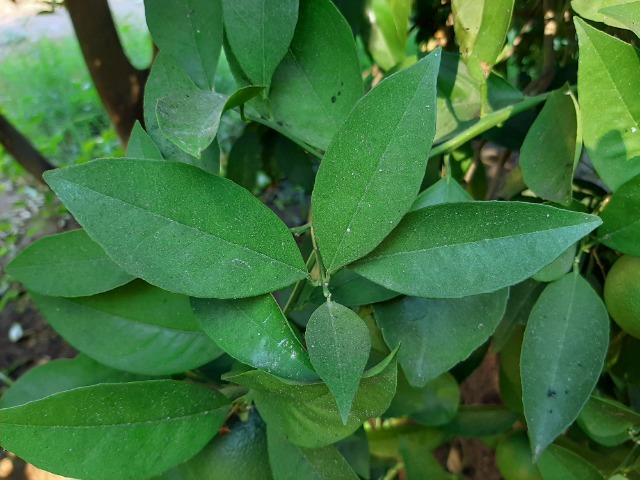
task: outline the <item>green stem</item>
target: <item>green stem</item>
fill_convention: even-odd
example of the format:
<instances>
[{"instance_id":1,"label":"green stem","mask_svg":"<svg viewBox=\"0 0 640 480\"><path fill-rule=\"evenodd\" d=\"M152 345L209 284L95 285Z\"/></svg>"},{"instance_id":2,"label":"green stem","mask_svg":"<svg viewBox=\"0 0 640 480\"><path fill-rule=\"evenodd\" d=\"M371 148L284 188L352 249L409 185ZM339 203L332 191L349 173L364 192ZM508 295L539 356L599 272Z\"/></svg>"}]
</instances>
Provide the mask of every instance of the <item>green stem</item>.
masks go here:
<instances>
[{"instance_id":1,"label":"green stem","mask_svg":"<svg viewBox=\"0 0 640 480\"><path fill-rule=\"evenodd\" d=\"M0 382L2 382L9 386L12 386L15 382L9 377L4 373L0 371Z\"/></svg>"},{"instance_id":2,"label":"green stem","mask_svg":"<svg viewBox=\"0 0 640 480\"><path fill-rule=\"evenodd\" d=\"M288 299L286 304L283 309L283 313L285 316L291 311L298 301L304 287L305 283L308 280L304 279L298 281L295 285ZM310 272L315 264L316 260L316 254L315 249L309 256L306 263L307 272Z\"/></svg>"},{"instance_id":3,"label":"green stem","mask_svg":"<svg viewBox=\"0 0 640 480\"><path fill-rule=\"evenodd\" d=\"M266 126L276 131L286 137L317 158L322 159L323 155L321 151L309 145L300 139L293 135L286 129L281 126L272 120L266 119L256 115L246 114L246 117L251 120Z\"/></svg>"},{"instance_id":4,"label":"green stem","mask_svg":"<svg viewBox=\"0 0 640 480\"><path fill-rule=\"evenodd\" d=\"M317 246L316 240L315 233L312 226L311 232L311 236L314 250L316 258L319 268L321 285L323 290L323 293L327 301L331 301L331 293L329 290L329 279L330 277L325 268Z\"/></svg>"},{"instance_id":5,"label":"green stem","mask_svg":"<svg viewBox=\"0 0 640 480\"><path fill-rule=\"evenodd\" d=\"M311 228L311 223L307 223L301 226L288 229L296 236L306 232L307 231Z\"/></svg>"}]
</instances>

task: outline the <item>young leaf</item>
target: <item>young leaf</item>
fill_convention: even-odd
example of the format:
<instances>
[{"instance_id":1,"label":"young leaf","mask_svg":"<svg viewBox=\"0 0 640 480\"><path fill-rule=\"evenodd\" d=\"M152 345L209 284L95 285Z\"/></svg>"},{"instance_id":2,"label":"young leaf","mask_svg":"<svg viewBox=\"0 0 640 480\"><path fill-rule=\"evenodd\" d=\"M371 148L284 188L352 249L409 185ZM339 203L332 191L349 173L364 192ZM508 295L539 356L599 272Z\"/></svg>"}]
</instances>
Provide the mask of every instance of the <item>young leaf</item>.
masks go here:
<instances>
[{"instance_id":1,"label":"young leaf","mask_svg":"<svg viewBox=\"0 0 640 480\"><path fill-rule=\"evenodd\" d=\"M414 65L387 78L364 97L351 112L332 142L321 163L312 197L314 231L325 267L331 272L367 254L383 240L410 208L418 192L435 131L435 100L440 51L437 50Z\"/></svg>"},{"instance_id":2,"label":"young leaf","mask_svg":"<svg viewBox=\"0 0 640 480\"><path fill-rule=\"evenodd\" d=\"M45 364L37 366L24 374L5 392L0 400L0 408L8 408L24 404L32 401L39 400L50 395L80 387L94 385L102 383L121 383L135 381L146 380L146 377L110 368L95 361L83 354L79 354L75 359L58 359Z\"/></svg>"},{"instance_id":3,"label":"young leaf","mask_svg":"<svg viewBox=\"0 0 640 480\"><path fill-rule=\"evenodd\" d=\"M326 384L336 401L343 423L346 424L354 397L358 389L361 377L367 362L371 345L369 331L363 320L351 310L337 303L329 301L319 307L311 316L306 328L305 337L311 362L319 376Z\"/></svg>"},{"instance_id":4,"label":"young leaf","mask_svg":"<svg viewBox=\"0 0 640 480\"><path fill-rule=\"evenodd\" d=\"M127 156L130 158L141 158L162 160L163 158L157 146L153 140L142 127L139 121L136 120L127 146Z\"/></svg>"},{"instance_id":5,"label":"young leaf","mask_svg":"<svg viewBox=\"0 0 640 480\"><path fill-rule=\"evenodd\" d=\"M222 424L228 411L226 399L217 392L192 384L167 380L106 384L78 388L57 394L13 408L0 410L0 444L29 462L43 469L74 478L111 479L139 479L153 476L189 459L205 446ZM171 439L171 448L167 448L167 439Z\"/></svg>"},{"instance_id":6,"label":"young leaf","mask_svg":"<svg viewBox=\"0 0 640 480\"><path fill-rule=\"evenodd\" d=\"M548 98L545 105L528 132L521 149L520 164L525 183L538 197L565 205L570 205L572 198L572 185L573 173L579 159L582 150L581 127L577 113L577 103L569 87L553 92Z\"/></svg>"},{"instance_id":7,"label":"young leaf","mask_svg":"<svg viewBox=\"0 0 640 480\"><path fill-rule=\"evenodd\" d=\"M375 318L389 346L401 345L398 359L409 382L412 386L420 388L466 358L489 338L502 318L508 297L508 288L493 293L456 299L433 299L406 297L374 305Z\"/></svg>"},{"instance_id":8,"label":"young leaf","mask_svg":"<svg viewBox=\"0 0 640 480\"><path fill-rule=\"evenodd\" d=\"M202 89L213 89L214 79L222 45L223 22L222 17L222 2L218 0L145 0L145 10L147 23L154 42L162 52L175 58L182 66L197 86Z\"/></svg>"},{"instance_id":9,"label":"young leaf","mask_svg":"<svg viewBox=\"0 0 640 480\"><path fill-rule=\"evenodd\" d=\"M472 196L454 179L450 177L439 179L436 183L420 193L413 203L411 211L419 210L428 206L445 203L454 203L472 201Z\"/></svg>"},{"instance_id":10,"label":"young leaf","mask_svg":"<svg viewBox=\"0 0 640 480\"><path fill-rule=\"evenodd\" d=\"M587 401L602 370L608 347L609 321L606 307L587 281L576 273L571 273L548 285L540 296L529 317L522 346L521 367L524 411L529 430L534 455L537 459L552 441L575 420Z\"/></svg>"},{"instance_id":11,"label":"young leaf","mask_svg":"<svg viewBox=\"0 0 640 480\"><path fill-rule=\"evenodd\" d=\"M230 181L186 164L152 160L105 159L45 173L46 181L89 233L105 250L113 260L129 273L167 290L198 297L233 298L254 296L273 291L306 277L306 268L298 249L287 228L276 215L248 192Z\"/></svg>"},{"instance_id":12,"label":"young leaf","mask_svg":"<svg viewBox=\"0 0 640 480\"><path fill-rule=\"evenodd\" d=\"M600 241L605 245L613 249L629 255L640 256L640 244L638 240L640 235L640 174L620 187L612 197L601 215L603 223L597 232Z\"/></svg>"},{"instance_id":13,"label":"young leaf","mask_svg":"<svg viewBox=\"0 0 640 480\"><path fill-rule=\"evenodd\" d=\"M410 26L409 22L412 12L412 0L372 0L368 6L367 13L371 21L371 29L368 42L368 49L375 62L384 70L389 70L401 62L406 57L406 44Z\"/></svg>"},{"instance_id":14,"label":"young leaf","mask_svg":"<svg viewBox=\"0 0 640 480\"><path fill-rule=\"evenodd\" d=\"M216 136L222 113L228 98L227 96L208 91L198 91L196 92L182 92L172 93L158 100L156 110L159 127L164 136L185 152L195 157L200 158L202 151L210 145Z\"/></svg>"},{"instance_id":15,"label":"young leaf","mask_svg":"<svg viewBox=\"0 0 640 480\"><path fill-rule=\"evenodd\" d=\"M590 438L604 446L611 447L617 446L631 439L640 428L640 414L625 405L608 398L592 396L581 412L577 420L578 423L582 429Z\"/></svg>"},{"instance_id":16,"label":"young leaf","mask_svg":"<svg viewBox=\"0 0 640 480\"><path fill-rule=\"evenodd\" d=\"M270 464L276 480L359 480L357 476L337 449L332 445L313 449L301 447L290 442L273 431L268 430L268 448Z\"/></svg>"},{"instance_id":17,"label":"young leaf","mask_svg":"<svg viewBox=\"0 0 640 480\"><path fill-rule=\"evenodd\" d=\"M596 468L586 460L577 454L563 447L556 445L550 445L548 449L543 453L536 465L544 479L581 480L602 480L603 477Z\"/></svg>"},{"instance_id":18,"label":"young leaf","mask_svg":"<svg viewBox=\"0 0 640 480\"><path fill-rule=\"evenodd\" d=\"M578 72L578 88L585 146L596 170L606 185L615 191L624 183L640 174L640 104L637 100L637 93L640 89L640 78L637 74L640 64L640 52L630 45L598 30L576 17L574 20L578 36L580 52Z\"/></svg>"},{"instance_id":19,"label":"young leaf","mask_svg":"<svg viewBox=\"0 0 640 480\"><path fill-rule=\"evenodd\" d=\"M200 366L220 356L223 352L200 329L190 307L188 297L167 292L140 281L135 281L128 285L104 294L70 299L44 296L32 293L34 299L53 328L75 348L104 364L120 370L143 374L154 375L177 373Z\"/></svg>"},{"instance_id":20,"label":"young leaf","mask_svg":"<svg viewBox=\"0 0 640 480\"><path fill-rule=\"evenodd\" d=\"M191 305L203 330L227 353L241 362L281 377L301 381L311 381L319 379L312 367L307 353L294 333L272 295L263 296L237 300L191 299Z\"/></svg>"},{"instance_id":21,"label":"young leaf","mask_svg":"<svg viewBox=\"0 0 640 480\"><path fill-rule=\"evenodd\" d=\"M239 65L246 77L253 83L259 85L269 85L274 71L287 52L293 37L298 17L298 0L261 0L257 1L237 0L223 0L225 33L230 46Z\"/></svg>"},{"instance_id":22,"label":"young leaf","mask_svg":"<svg viewBox=\"0 0 640 480\"><path fill-rule=\"evenodd\" d=\"M326 149L331 139L362 94L363 88L357 52L351 29L331 0L305 0L300 2L298 23L288 52L274 73L269 94L269 103L275 122L280 122L294 136L315 147Z\"/></svg>"},{"instance_id":23,"label":"young leaf","mask_svg":"<svg viewBox=\"0 0 640 480\"><path fill-rule=\"evenodd\" d=\"M457 298L494 291L519 282L529 277L554 260L570 246L602 223L598 217L559 209L543 205L514 202L465 202L463 203L435 205L407 214L399 225L376 250L366 257L350 266L352 270L389 289L409 295L436 298Z\"/></svg>"},{"instance_id":24,"label":"young leaf","mask_svg":"<svg viewBox=\"0 0 640 480\"><path fill-rule=\"evenodd\" d=\"M640 1L632 1L628 3L615 4L602 9L598 12L603 15L606 23L616 26L621 26L634 32L640 38ZM620 25L613 25L617 23Z\"/></svg>"},{"instance_id":25,"label":"young leaf","mask_svg":"<svg viewBox=\"0 0 640 480\"><path fill-rule=\"evenodd\" d=\"M80 229L42 238L29 246L7 265L6 272L22 283L29 289L45 295L69 297L89 296L107 291L130 282L134 277L128 274L109 258L102 248L90 238L84 230Z\"/></svg>"},{"instance_id":26,"label":"young leaf","mask_svg":"<svg viewBox=\"0 0 640 480\"><path fill-rule=\"evenodd\" d=\"M379 416L387 410L395 392L397 373L397 362L393 358L382 372L372 377L362 379L357 393L352 404L351 413L344 426L334 398L325 384L298 384L284 381L261 370L256 370L234 375L228 375L225 380L251 388L258 410L269 426L269 431L273 431L295 444L309 448L317 448L331 444L355 432L366 419Z\"/></svg>"}]
</instances>

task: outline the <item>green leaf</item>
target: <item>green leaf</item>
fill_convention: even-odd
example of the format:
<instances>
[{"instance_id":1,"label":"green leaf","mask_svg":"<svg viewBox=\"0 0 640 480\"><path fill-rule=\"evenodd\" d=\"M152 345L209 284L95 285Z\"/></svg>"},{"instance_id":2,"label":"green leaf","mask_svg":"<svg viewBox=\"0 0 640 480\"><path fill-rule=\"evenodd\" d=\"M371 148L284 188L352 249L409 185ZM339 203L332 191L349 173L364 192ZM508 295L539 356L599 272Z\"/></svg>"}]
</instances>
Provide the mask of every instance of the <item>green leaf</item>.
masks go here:
<instances>
[{"instance_id":1,"label":"green leaf","mask_svg":"<svg viewBox=\"0 0 640 480\"><path fill-rule=\"evenodd\" d=\"M178 373L198 367L220 356L223 352L201 330L191 310L188 297L167 292L140 281L136 281L113 291L90 297L71 298L47 297L32 292L32 296L53 328L74 347L98 361L113 368L142 374L155 375Z\"/></svg>"},{"instance_id":2,"label":"green leaf","mask_svg":"<svg viewBox=\"0 0 640 480\"><path fill-rule=\"evenodd\" d=\"M171 55L179 62L198 87L202 89L212 89L214 84L214 77L219 58L222 45L223 24L222 13L222 2L207 0L145 0L145 10L147 23L154 42L163 54Z\"/></svg>"},{"instance_id":3,"label":"green leaf","mask_svg":"<svg viewBox=\"0 0 640 480\"><path fill-rule=\"evenodd\" d=\"M603 480L603 477L595 467L577 454L563 447L556 445L550 445L548 449L544 452L536 464L541 474L544 479L573 480Z\"/></svg>"},{"instance_id":4,"label":"green leaf","mask_svg":"<svg viewBox=\"0 0 640 480\"><path fill-rule=\"evenodd\" d=\"M606 185L615 191L624 183L640 174L640 104L637 100L637 93L640 89L640 78L637 74L640 64L640 52L629 44L625 43L590 26L576 16L575 23L578 36L580 53L578 73L578 88L585 146L596 170Z\"/></svg>"},{"instance_id":5,"label":"green leaf","mask_svg":"<svg viewBox=\"0 0 640 480\"><path fill-rule=\"evenodd\" d=\"M455 299L433 299L406 297L373 306L376 319L389 346L401 345L398 358L410 384L415 387L422 387L466 358L489 338L502 318L508 297L508 290L504 289L494 293Z\"/></svg>"},{"instance_id":6,"label":"green leaf","mask_svg":"<svg viewBox=\"0 0 640 480\"><path fill-rule=\"evenodd\" d=\"M314 231L325 267L331 272L367 254L385 238L410 208L419 190L435 130L435 93L440 54L439 49L407 69L385 79L361 100L349 115L332 142L321 163L312 197Z\"/></svg>"},{"instance_id":7,"label":"green leaf","mask_svg":"<svg viewBox=\"0 0 640 480\"><path fill-rule=\"evenodd\" d=\"M59 359L33 368L20 377L0 398L0 408L8 408L24 404L32 401L39 400L50 395L80 387L106 383L119 383L143 380L147 378L138 375L116 370L101 364L80 353L75 359Z\"/></svg>"},{"instance_id":8,"label":"green leaf","mask_svg":"<svg viewBox=\"0 0 640 480\"><path fill-rule=\"evenodd\" d=\"M519 420L518 415L501 406L472 405L470 406L461 406L456 416L453 421L445 425L438 427L443 431L450 434L469 438L488 437L503 433L512 428L515 422Z\"/></svg>"},{"instance_id":9,"label":"green leaf","mask_svg":"<svg viewBox=\"0 0 640 480\"><path fill-rule=\"evenodd\" d=\"M331 294L331 299L342 305L349 307L361 306L384 301L399 296L399 294L374 283L358 274L345 268L338 271L336 275L332 276L328 287ZM322 288L318 287L310 298L310 301L324 301L324 296L322 292Z\"/></svg>"},{"instance_id":10,"label":"green leaf","mask_svg":"<svg viewBox=\"0 0 640 480\"><path fill-rule=\"evenodd\" d=\"M214 92L204 91L171 93L158 99L156 110L159 127L163 135L185 152L195 157L200 158L202 151L212 143L217 133L222 113L228 97Z\"/></svg>"},{"instance_id":11,"label":"green leaf","mask_svg":"<svg viewBox=\"0 0 640 480\"><path fill-rule=\"evenodd\" d=\"M450 177L446 177L437 181L436 183L420 193L413 203L411 210L413 211L433 205L445 203L454 203L472 201L472 196L454 179Z\"/></svg>"},{"instance_id":12,"label":"green leaf","mask_svg":"<svg viewBox=\"0 0 640 480\"><path fill-rule=\"evenodd\" d=\"M205 446L222 424L228 411L226 398L210 389L192 384L167 380L106 384L78 388L17 407L0 410L0 445L38 467L65 476L97 479L140 479L150 477L189 459ZM167 440L171 439L171 448L167 448Z\"/></svg>"},{"instance_id":13,"label":"green leaf","mask_svg":"<svg viewBox=\"0 0 640 480\"><path fill-rule=\"evenodd\" d=\"M354 39L350 27L330 0L300 1L299 15L294 37L288 52L274 73L269 96L269 103L275 121L280 123L294 136L315 147L326 149L331 139L364 91Z\"/></svg>"},{"instance_id":14,"label":"green leaf","mask_svg":"<svg viewBox=\"0 0 640 480\"><path fill-rule=\"evenodd\" d=\"M568 206L572 199L572 182L574 170L580 157L582 149L581 127L577 113L577 103L569 87L564 88L553 92L548 98L543 108L528 132L521 149L520 164L525 183L538 197Z\"/></svg>"},{"instance_id":15,"label":"green leaf","mask_svg":"<svg viewBox=\"0 0 640 480\"><path fill-rule=\"evenodd\" d=\"M456 39L460 47L460 51L467 65L472 76L477 79L487 78L501 51L510 25L515 0L494 0L490 1L480 0L452 0L452 9Z\"/></svg>"},{"instance_id":16,"label":"green leaf","mask_svg":"<svg viewBox=\"0 0 640 480\"><path fill-rule=\"evenodd\" d=\"M522 346L521 365L524 413L528 424L534 457L538 458L548 445L574 421L588 400L603 368L608 347L609 321L606 307L587 281L575 273L570 273L559 280L548 284L536 303L529 317Z\"/></svg>"},{"instance_id":17,"label":"green leaf","mask_svg":"<svg viewBox=\"0 0 640 480\"><path fill-rule=\"evenodd\" d=\"M435 205L407 214L399 225L376 250L363 259L350 266L352 270L389 289L409 295L438 298L456 298L494 291L526 279L554 260L571 245L597 227L601 222L598 217L537 204L513 202L466 202L464 203Z\"/></svg>"},{"instance_id":18,"label":"green leaf","mask_svg":"<svg viewBox=\"0 0 640 480\"><path fill-rule=\"evenodd\" d=\"M64 169L47 172L45 176L47 182L78 220L114 261L129 273L167 290L199 297L232 298L253 296L277 290L307 276L306 266L288 229L276 215L248 192L230 181L185 164L150 160L106 159Z\"/></svg>"},{"instance_id":19,"label":"green leaf","mask_svg":"<svg viewBox=\"0 0 640 480\"><path fill-rule=\"evenodd\" d=\"M223 113L234 108L241 107L250 100L261 93L265 88L264 86L260 85L249 85L240 88L230 95L227 100L223 109Z\"/></svg>"},{"instance_id":20,"label":"green leaf","mask_svg":"<svg viewBox=\"0 0 640 480\"><path fill-rule=\"evenodd\" d=\"M334 445L357 475L362 478L369 479L370 477L371 461L367 437L363 426L352 435L342 440Z\"/></svg>"},{"instance_id":21,"label":"green leaf","mask_svg":"<svg viewBox=\"0 0 640 480\"><path fill-rule=\"evenodd\" d=\"M351 408L351 415L344 426L334 398L325 384L299 384L285 381L260 370L255 370L225 377L228 381L252 388L252 395L259 411L269 427L269 432L273 431L298 445L309 448L315 448L325 446L346 437L356 431L367 419L379 416L387 410L395 392L397 373L397 363L393 359L380 374L369 378L363 378Z\"/></svg>"},{"instance_id":22,"label":"green leaf","mask_svg":"<svg viewBox=\"0 0 640 480\"><path fill-rule=\"evenodd\" d=\"M605 23L612 24L617 23L624 28L633 31L640 38L640 2L635 1L628 3L615 4L606 8L603 8L598 12L603 15Z\"/></svg>"},{"instance_id":23,"label":"green leaf","mask_svg":"<svg viewBox=\"0 0 640 480\"><path fill-rule=\"evenodd\" d=\"M315 176L314 166L311 157L307 152L284 136L279 136L277 139L274 154L276 164L278 168L291 183L304 189L305 193L311 193L314 184Z\"/></svg>"},{"instance_id":24,"label":"green leaf","mask_svg":"<svg viewBox=\"0 0 640 480\"><path fill-rule=\"evenodd\" d=\"M6 272L22 283L29 289L46 295L70 297L87 296L107 291L130 282L134 277L128 274L109 258L102 248L89 237L85 231L80 229L42 238L25 249L6 267Z\"/></svg>"},{"instance_id":25,"label":"green leaf","mask_svg":"<svg viewBox=\"0 0 640 480\"><path fill-rule=\"evenodd\" d=\"M261 137L255 128L246 128L242 135L234 143L228 156L226 177L251 192L255 189L258 171L262 165L263 146L262 145Z\"/></svg>"},{"instance_id":26,"label":"green leaf","mask_svg":"<svg viewBox=\"0 0 640 480\"><path fill-rule=\"evenodd\" d=\"M368 42L368 49L375 62L384 70L388 70L400 63L405 58L407 38L410 27L409 20L412 13L412 0L371 0L368 5L367 14L371 22L371 29Z\"/></svg>"},{"instance_id":27,"label":"green leaf","mask_svg":"<svg viewBox=\"0 0 640 480\"><path fill-rule=\"evenodd\" d=\"M263 296L237 300L191 299L191 305L202 328L224 351L241 362L281 377L302 381L318 380L318 376L313 370L307 353L294 333L275 300L270 294Z\"/></svg>"},{"instance_id":28,"label":"green leaf","mask_svg":"<svg viewBox=\"0 0 640 480\"><path fill-rule=\"evenodd\" d=\"M312 365L320 377L325 383L334 397L344 425L347 423L352 403L356 393L371 350L371 341L368 328L362 319L350 309L332 301L328 301L319 307L311 316L306 328L305 337Z\"/></svg>"},{"instance_id":29,"label":"green leaf","mask_svg":"<svg viewBox=\"0 0 640 480\"><path fill-rule=\"evenodd\" d=\"M268 443L269 459L275 480L358 480L358 476L354 472L343 457L335 447L330 445L322 448L304 448L289 442L270 429L268 433Z\"/></svg>"},{"instance_id":30,"label":"green leaf","mask_svg":"<svg viewBox=\"0 0 640 480\"><path fill-rule=\"evenodd\" d=\"M640 414L620 403L608 398L592 396L581 412L577 421L580 426L590 438L603 445L609 447L613 447L621 444L631 439L640 429Z\"/></svg>"},{"instance_id":31,"label":"green leaf","mask_svg":"<svg viewBox=\"0 0 640 480\"><path fill-rule=\"evenodd\" d=\"M597 232L600 241L605 245L613 249L629 255L640 256L640 222L640 175L620 187L612 197L601 215L603 223Z\"/></svg>"},{"instance_id":32,"label":"green leaf","mask_svg":"<svg viewBox=\"0 0 640 480\"><path fill-rule=\"evenodd\" d=\"M419 480L423 479L436 480L451 480L452 475L446 472L436 459L432 453L426 450L424 446L419 440L407 435L400 436L400 452L404 465L407 480Z\"/></svg>"},{"instance_id":33,"label":"green leaf","mask_svg":"<svg viewBox=\"0 0 640 480\"><path fill-rule=\"evenodd\" d=\"M142 158L162 160L163 158L158 147L153 140L142 127L139 121L136 119L127 147L127 156L130 158Z\"/></svg>"},{"instance_id":34,"label":"green leaf","mask_svg":"<svg viewBox=\"0 0 640 480\"><path fill-rule=\"evenodd\" d=\"M227 40L242 71L252 83L260 85L269 85L274 71L287 52L293 37L298 17L298 0L265 0L253 1L223 0L224 22Z\"/></svg>"},{"instance_id":35,"label":"green leaf","mask_svg":"<svg viewBox=\"0 0 640 480\"><path fill-rule=\"evenodd\" d=\"M571 6L575 12L582 17L591 20L601 23L605 23L618 28L627 28L625 25L619 22L612 17L608 16L604 11L606 8L618 6L636 2L636 0L571 0Z\"/></svg>"}]
</instances>

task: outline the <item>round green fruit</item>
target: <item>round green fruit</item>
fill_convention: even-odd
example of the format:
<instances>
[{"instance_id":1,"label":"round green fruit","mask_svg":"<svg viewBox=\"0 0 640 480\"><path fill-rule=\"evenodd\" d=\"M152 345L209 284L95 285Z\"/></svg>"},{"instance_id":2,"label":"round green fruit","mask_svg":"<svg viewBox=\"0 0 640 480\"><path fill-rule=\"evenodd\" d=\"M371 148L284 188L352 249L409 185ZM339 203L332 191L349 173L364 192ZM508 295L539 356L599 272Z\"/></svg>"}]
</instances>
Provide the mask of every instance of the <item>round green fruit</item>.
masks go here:
<instances>
[{"instance_id":1,"label":"round green fruit","mask_svg":"<svg viewBox=\"0 0 640 480\"><path fill-rule=\"evenodd\" d=\"M505 480L543 480L537 468L533 463L529 442L525 432L519 431L510 434L502 438L499 442L496 448L496 460L499 471Z\"/></svg>"},{"instance_id":2,"label":"round green fruit","mask_svg":"<svg viewBox=\"0 0 640 480\"><path fill-rule=\"evenodd\" d=\"M604 299L609 313L622 330L634 337L640 339L640 258L624 255L616 261L606 277L604 288Z\"/></svg>"}]
</instances>

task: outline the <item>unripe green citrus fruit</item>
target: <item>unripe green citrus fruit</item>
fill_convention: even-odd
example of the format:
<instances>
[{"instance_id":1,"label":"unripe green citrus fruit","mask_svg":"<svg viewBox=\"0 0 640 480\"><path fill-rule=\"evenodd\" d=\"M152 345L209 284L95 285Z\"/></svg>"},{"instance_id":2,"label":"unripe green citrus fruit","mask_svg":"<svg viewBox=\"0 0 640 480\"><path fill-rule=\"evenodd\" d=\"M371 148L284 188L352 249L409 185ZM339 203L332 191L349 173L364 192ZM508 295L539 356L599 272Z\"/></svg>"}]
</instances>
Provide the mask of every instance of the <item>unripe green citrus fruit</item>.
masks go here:
<instances>
[{"instance_id":1,"label":"unripe green citrus fruit","mask_svg":"<svg viewBox=\"0 0 640 480\"><path fill-rule=\"evenodd\" d=\"M636 338L640 339L640 258L627 255L624 255L616 261L606 277L604 288L604 297L605 303L610 314L617 324L626 332Z\"/></svg>"},{"instance_id":2,"label":"unripe green citrus fruit","mask_svg":"<svg viewBox=\"0 0 640 480\"><path fill-rule=\"evenodd\" d=\"M543 480L537 468L533 463L529 442L525 432L514 432L505 437L500 440L496 448L496 461L499 471L505 480Z\"/></svg>"}]
</instances>

